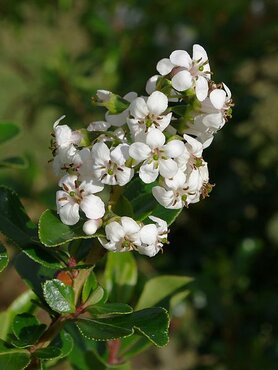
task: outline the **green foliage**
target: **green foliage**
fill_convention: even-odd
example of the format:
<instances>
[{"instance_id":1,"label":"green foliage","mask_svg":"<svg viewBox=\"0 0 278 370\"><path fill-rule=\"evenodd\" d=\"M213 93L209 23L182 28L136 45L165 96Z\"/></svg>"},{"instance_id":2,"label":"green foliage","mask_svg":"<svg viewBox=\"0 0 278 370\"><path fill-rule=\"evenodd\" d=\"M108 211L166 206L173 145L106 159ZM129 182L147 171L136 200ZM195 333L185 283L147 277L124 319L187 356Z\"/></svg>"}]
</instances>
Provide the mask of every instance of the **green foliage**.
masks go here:
<instances>
[{"instance_id":1,"label":"green foliage","mask_svg":"<svg viewBox=\"0 0 278 370\"><path fill-rule=\"evenodd\" d=\"M1 272L7 267L9 260L9 258L5 247L0 243L0 272Z\"/></svg>"},{"instance_id":2,"label":"green foliage","mask_svg":"<svg viewBox=\"0 0 278 370\"><path fill-rule=\"evenodd\" d=\"M10 348L8 344L1 340L0 341L0 368L7 370L21 370L25 369L30 362L30 354L27 350L21 349Z\"/></svg>"},{"instance_id":3,"label":"green foliage","mask_svg":"<svg viewBox=\"0 0 278 370\"><path fill-rule=\"evenodd\" d=\"M122 316L118 316L104 319L77 319L76 324L82 335L89 339L103 341L126 337L134 334L135 331L144 336L154 344L158 346L163 346L167 344L168 340L168 335L169 317L166 310L158 307L146 309Z\"/></svg>"},{"instance_id":4,"label":"green foliage","mask_svg":"<svg viewBox=\"0 0 278 370\"><path fill-rule=\"evenodd\" d=\"M74 292L72 287L65 285L62 281L55 279L44 282L43 288L43 292L45 300L52 310L62 314L68 313L72 313L75 311L74 298Z\"/></svg>"},{"instance_id":5,"label":"green foliage","mask_svg":"<svg viewBox=\"0 0 278 370\"><path fill-rule=\"evenodd\" d=\"M8 141L12 139L17 136L20 131L18 126L13 123L7 122L0 122L0 144L6 143Z\"/></svg>"},{"instance_id":6,"label":"green foliage","mask_svg":"<svg viewBox=\"0 0 278 370\"><path fill-rule=\"evenodd\" d=\"M117 302L128 303L132 295L135 286L137 281L137 268L135 260L131 253L108 253L107 258L106 266L104 275L105 277L105 287L108 292L110 300L113 302Z\"/></svg>"},{"instance_id":7,"label":"green foliage","mask_svg":"<svg viewBox=\"0 0 278 370\"><path fill-rule=\"evenodd\" d=\"M92 316L93 317L99 318L108 316L123 315L124 315L132 313L133 309L129 305L120 303L108 303L104 304L96 304L88 308L88 310Z\"/></svg>"},{"instance_id":8,"label":"green foliage","mask_svg":"<svg viewBox=\"0 0 278 370\"><path fill-rule=\"evenodd\" d=\"M38 319L34 316L30 314L26 313L22 313L15 316L12 326L13 333L17 339L12 339L12 344L17 347L22 348L30 346L36 343L40 337L41 337L47 326L39 323Z\"/></svg>"},{"instance_id":9,"label":"green foliage","mask_svg":"<svg viewBox=\"0 0 278 370\"><path fill-rule=\"evenodd\" d=\"M85 235L82 229L83 224L81 223L71 226L66 225L62 223L56 211L47 210L40 216L39 227L39 236L42 243L43 244L48 247L54 247L65 244L71 241L78 239L86 239L94 237L103 236L103 234L97 233L92 236Z\"/></svg>"}]
</instances>

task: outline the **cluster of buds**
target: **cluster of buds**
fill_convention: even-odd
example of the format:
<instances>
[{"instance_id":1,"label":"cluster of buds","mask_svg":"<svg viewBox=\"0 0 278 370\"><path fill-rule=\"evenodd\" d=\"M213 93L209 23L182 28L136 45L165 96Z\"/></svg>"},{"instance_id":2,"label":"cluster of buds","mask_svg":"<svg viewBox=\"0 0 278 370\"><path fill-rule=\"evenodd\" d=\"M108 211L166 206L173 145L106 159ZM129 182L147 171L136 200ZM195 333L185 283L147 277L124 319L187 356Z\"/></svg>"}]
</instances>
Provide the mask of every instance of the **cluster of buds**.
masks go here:
<instances>
[{"instance_id":1,"label":"cluster of buds","mask_svg":"<svg viewBox=\"0 0 278 370\"><path fill-rule=\"evenodd\" d=\"M186 51L178 50L172 52L169 58L164 58L157 63L157 73L147 81L146 88L147 96L139 96L133 91L122 97L105 90L98 90L93 102L98 105L106 108L104 120L90 123L87 128L74 131L68 126L59 124L63 116L54 125L54 137L52 141L54 173L61 177L59 185L62 189L56 192L57 211L64 225L73 225L82 221L84 233L94 235L101 226L106 234L98 239L104 247L112 251L125 251L136 250L143 255L154 256L167 241L167 222L157 217L148 217L153 223L144 224L129 217L120 217L111 211L110 195L113 194L113 187L121 188L126 186L133 178L138 177L146 184L153 184L152 193L157 202L167 209L180 209L198 201L208 195L212 188L210 183L207 163L203 158L203 150L210 145L216 132L221 129L231 115L232 107L231 92L225 84L217 84L211 80L211 73L207 54L202 46L194 44L192 59Z\"/></svg>"}]
</instances>

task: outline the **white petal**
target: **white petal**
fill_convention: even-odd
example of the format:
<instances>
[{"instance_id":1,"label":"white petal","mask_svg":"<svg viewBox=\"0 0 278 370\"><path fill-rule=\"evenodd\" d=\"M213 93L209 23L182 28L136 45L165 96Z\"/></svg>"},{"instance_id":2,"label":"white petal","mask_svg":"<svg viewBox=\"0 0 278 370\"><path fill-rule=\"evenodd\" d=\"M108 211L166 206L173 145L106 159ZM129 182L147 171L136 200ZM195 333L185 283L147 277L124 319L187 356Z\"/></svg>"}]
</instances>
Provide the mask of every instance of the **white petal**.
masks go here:
<instances>
[{"instance_id":1,"label":"white petal","mask_svg":"<svg viewBox=\"0 0 278 370\"><path fill-rule=\"evenodd\" d=\"M79 205L76 203L67 203L59 209L59 214L62 222L67 225L72 225L76 224L79 220Z\"/></svg>"},{"instance_id":2,"label":"white petal","mask_svg":"<svg viewBox=\"0 0 278 370\"><path fill-rule=\"evenodd\" d=\"M91 177L83 181L82 182L79 187L80 189L84 189L84 191L83 195L88 195L92 194L97 193L103 190L104 186L102 183L92 178L92 175Z\"/></svg>"},{"instance_id":3,"label":"white petal","mask_svg":"<svg viewBox=\"0 0 278 370\"><path fill-rule=\"evenodd\" d=\"M128 109L127 109L122 112L118 114L109 114L108 111L105 115L105 119L113 126L119 127L123 126L126 122L128 115L129 114Z\"/></svg>"},{"instance_id":4,"label":"white petal","mask_svg":"<svg viewBox=\"0 0 278 370\"><path fill-rule=\"evenodd\" d=\"M138 233L140 229L140 226L137 224L138 223L131 218L125 216L121 218L121 223L126 235L127 234L129 235L131 234Z\"/></svg>"},{"instance_id":5,"label":"white petal","mask_svg":"<svg viewBox=\"0 0 278 370\"><path fill-rule=\"evenodd\" d=\"M132 143L129 149L129 155L133 158L138 161L142 161L149 157L151 153L151 150L149 146L143 143L139 142Z\"/></svg>"},{"instance_id":6,"label":"white petal","mask_svg":"<svg viewBox=\"0 0 278 370\"><path fill-rule=\"evenodd\" d=\"M88 131L107 131L111 126L111 124L105 121L96 121L91 123L90 123L88 127L87 128Z\"/></svg>"},{"instance_id":7,"label":"white petal","mask_svg":"<svg viewBox=\"0 0 278 370\"><path fill-rule=\"evenodd\" d=\"M133 117L136 118L142 119L146 117L149 113L149 111L147 105L145 101L142 97L138 97L131 103L130 108L130 112Z\"/></svg>"},{"instance_id":8,"label":"white petal","mask_svg":"<svg viewBox=\"0 0 278 370\"><path fill-rule=\"evenodd\" d=\"M80 203L80 207L85 214L87 218L94 219L98 219L103 217L105 213L105 207L103 201L99 197L92 194L91 195L87 195Z\"/></svg>"},{"instance_id":9,"label":"white petal","mask_svg":"<svg viewBox=\"0 0 278 370\"><path fill-rule=\"evenodd\" d=\"M117 242L124 238L125 234L125 232L121 224L115 221L112 221L112 222L105 226L105 231L107 239L113 242Z\"/></svg>"},{"instance_id":10,"label":"white petal","mask_svg":"<svg viewBox=\"0 0 278 370\"><path fill-rule=\"evenodd\" d=\"M172 77L172 87L178 91L183 91L189 89L192 85L192 77L190 73L188 71L184 70L179 72Z\"/></svg>"},{"instance_id":11,"label":"white petal","mask_svg":"<svg viewBox=\"0 0 278 370\"><path fill-rule=\"evenodd\" d=\"M170 60L174 65L187 68L190 68L192 61L190 56L187 51L181 50L176 50L172 52L170 56Z\"/></svg>"},{"instance_id":12,"label":"white petal","mask_svg":"<svg viewBox=\"0 0 278 370\"><path fill-rule=\"evenodd\" d=\"M161 114L167 109L168 105L168 100L167 96L163 93L159 91L155 91L148 97L147 101L147 105L150 113L152 113L156 115L160 115Z\"/></svg>"},{"instance_id":13,"label":"white petal","mask_svg":"<svg viewBox=\"0 0 278 370\"><path fill-rule=\"evenodd\" d=\"M220 89L215 89L210 93L209 97L211 101L211 102L216 109L221 110L223 107L225 103L226 99L226 93L224 90Z\"/></svg>"},{"instance_id":14,"label":"white petal","mask_svg":"<svg viewBox=\"0 0 278 370\"><path fill-rule=\"evenodd\" d=\"M220 129L225 123L225 120L222 113L220 112L218 113L217 113L205 115L204 116L202 120L203 124L207 127L212 128L216 130Z\"/></svg>"},{"instance_id":15,"label":"white petal","mask_svg":"<svg viewBox=\"0 0 278 370\"><path fill-rule=\"evenodd\" d=\"M221 83L223 84L223 87L226 92L227 96L227 100L230 100L231 98L231 91L225 83Z\"/></svg>"},{"instance_id":16,"label":"white petal","mask_svg":"<svg viewBox=\"0 0 278 370\"><path fill-rule=\"evenodd\" d=\"M134 170L128 167L124 167L126 166L122 167L120 168L122 169L117 170L116 174L116 178L117 182L120 186L124 186L125 185L131 180L134 175Z\"/></svg>"},{"instance_id":17,"label":"white petal","mask_svg":"<svg viewBox=\"0 0 278 370\"><path fill-rule=\"evenodd\" d=\"M171 121L172 116L172 112L171 112L166 115L158 117L160 118L156 120L156 123L159 124L158 129L162 131L163 131L167 128Z\"/></svg>"},{"instance_id":18,"label":"white petal","mask_svg":"<svg viewBox=\"0 0 278 370\"><path fill-rule=\"evenodd\" d=\"M106 166L105 165L110 159L110 151L106 144L104 143L97 143L95 144L94 144L91 151L94 164L102 165Z\"/></svg>"},{"instance_id":19,"label":"white petal","mask_svg":"<svg viewBox=\"0 0 278 370\"><path fill-rule=\"evenodd\" d=\"M142 243L147 244L149 245L154 244L157 242L158 234L158 230L155 224L149 224L144 226L143 226L140 231L140 238L142 242Z\"/></svg>"},{"instance_id":20,"label":"white petal","mask_svg":"<svg viewBox=\"0 0 278 370\"><path fill-rule=\"evenodd\" d=\"M146 85L145 89L146 89L147 94L150 95L156 90L156 87L157 81L160 76L161 75L155 75L151 77L150 77L147 82Z\"/></svg>"},{"instance_id":21,"label":"white petal","mask_svg":"<svg viewBox=\"0 0 278 370\"><path fill-rule=\"evenodd\" d=\"M130 92L126 94L123 96L124 99L131 103L132 101L136 99L138 95L137 94L136 92Z\"/></svg>"},{"instance_id":22,"label":"white petal","mask_svg":"<svg viewBox=\"0 0 278 370\"><path fill-rule=\"evenodd\" d=\"M162 147L165 142L165 137L163 133L158 129L152 128L148 133L146 137L146 143L153 149Z\"/></svg>"},{"instance_id":23,"label":"white petal","mask_svg":"<svg viewBox=\"0 0 278 370\"><path fill-rule=\"evenodd\" d=\"M128 158L129 158L129 145L127 144L119 144L116 148L111 151L111 160L121 166L123 166Z\"/></svg>"},{"instance_id":24,"label":"white petal","mask_svg":"<svg viewBox=\"0 0 278 370\"><path fill-rule=\"evenodd\" d=\"M161 175L162 176L166 178L170 178L174 176L177 172L178 170L178 166L176 162L172 159L165 159L167 160L160 159L159 162L159 171Z\"/></svg>"},{"instance_id":25,"label":"white petal","mask_svg":"<svg viewBox=\"0 0 278 370\"><path fill-rule=\"evenodd\" d=\"M139 246L138 248L138 252L143 255L145 255L149 257L153 257L159 252L161 248L157 244L153 244L151 245L147 245Z\"/></svg>"},{"instance_id":26,"label":"white petal","mask_svg":"<svg viewBox=\"0 0 278 370\"><path fill-rule=\"evenodd\" d=\"M63 147L70 145L72 142L72 131L70 127L66 125L62 125L60 126L56 126L55 129L55 136L57 145Z\"/></svg>"},{"instance_id":27,"label":"white petal","mask_svg":"<svg viewBox=\"0 0 278 370\"><path fill-rule=\"evenodd\" d=\"M54 129L59 125L60 121L64 119L66 116L64 115L62 116L54 122L53 127Z\"/></svg>"},{"instance_id":28,"label":"white petal","mask_svg":"<svg viewBox=\"0 0 278 370\"><path fill-rule=\"evenodd\" d=\"M83 230L86 235L91 235L95 234L100 225L101 225L101 221L99 220L87 220L83 225Z\"/></svg>"},{"instance_id":29,"label":"white petal","mask_svg":"<svg viewBox=\"0 0 278 370\"><path fill-rule=\"evenodd\" d=\"M66 189L68 188L69 190L66 191L71 191L75 189L75 182L77 181L78 177L75 175L70 175L66 174L66 175L62 177L59 181L59 186ZM65 187L63 186L64 184L65 186Z\"/></svg>"},{"instance_id":30,"label":"white petal","mask_svg":"<svg viewBox=\"0 0 278 370\"><path fill-rule=\"evenodd\" d=\"M156 68L159 73L163 76L164 76L170 73L175 66L171 63L170 59L166 58L162 58L157 64Z\"/></svg>"},{"instance_id":31,"label":"white petal","mask_svg":"<svg viewBox=\"0 0 278 370\"><path fill-rule=\"evenodd\" d=\"M191 152L197 157L201 157L202 155L203 147L201 143L197 140L186 134L183 135L184 138L190 145L192 149Z\"/></svg>"},{"instance_id":32,"label":"white petal","mask_svg":"<svg viewBox=\"0 0 278 370\"><path fill-rule=\"evenodd\" d=\"M169 189L176 190L183 188L185 186L186 180L186 175L180 170L179 169L174 177L169 179L165 178L165 183Z\"/></svg>"},{"instance_id":33,"label":"white petal","mask_svg":"<svg viewBox=\"0 0 278 370\"><path fill-rule=\"evenodd\" d=\"M140 168L139 172L139 176L144 183L151 183L155 181L158 175L158 168L155 167L155 163L153 162L149 164L146 164L148 163L142 165Z\"/></svg>"},{"instance_id":34,"label":"white petal","mask_svg":"<svg viewBox=\"0 0 278 370\"><path fill-rule=\"evenodd\" d=\"M199 101L202 101L206 99L208 95L208 82L206 78L202 76L198 76L198 78L196 81L196 96Z\"/></svg>"},{"instance_id":35,"label":"white petal","mask_svg":"<svg viewBox=\"0 0 278 370\"><path fill-rule=\"evenodd\" d=\"M110 98L112 94L110 91L104 90L97 90L97 93L96 94L99 99L103 101L108 101Z\"/></svg>"},{"instance_id":36,"label":"white petal","mask_svg":"<svg viewBox=\"0 0 278 370\"><path fill-rule=\"evenodd\" d=\"M155 198L158 202L160 204L166 208L172 208L173 201L174 199L174 195L173 191L167 191L162 187L158 186L154 186L152 189L152 193Z\"/></svg>"},{"instance_id":37,"label":"white petal","mask_svg":"<svg viewBox=\"0 0 278 370\"><path fill-rule=\"evenodd\" d=\"M158 228L158 230L159 234L166 233L168 229L167 222L164 220L160 218L153 216L149 216L149 220L150 219L157 224Z\"/></svg>"},{"instance_id":38,"label":"white petal","mask_svg":"<svg viewBox=\"0 0 278 370\"><path fill-rule=\"evenodd\" d=\"M164 149L166 153L167 157L174 158L175 158L181 155L184 151L185 147L183 142L179 140L172 140L165 144Z\"/></svg>"},{"instance_id":39,"label":"white petal","mask_svg":"<svg viewBox=\"0 0 278 370\"><path fill-rule=\"evenodd\" d=\"M208 60L208 58L207 54L205 50L202 46L198 44L194 44L193 47L193 60L196 61L200 60L200 58L202 62L204 62Z\"/></svg>"}]
</instances>

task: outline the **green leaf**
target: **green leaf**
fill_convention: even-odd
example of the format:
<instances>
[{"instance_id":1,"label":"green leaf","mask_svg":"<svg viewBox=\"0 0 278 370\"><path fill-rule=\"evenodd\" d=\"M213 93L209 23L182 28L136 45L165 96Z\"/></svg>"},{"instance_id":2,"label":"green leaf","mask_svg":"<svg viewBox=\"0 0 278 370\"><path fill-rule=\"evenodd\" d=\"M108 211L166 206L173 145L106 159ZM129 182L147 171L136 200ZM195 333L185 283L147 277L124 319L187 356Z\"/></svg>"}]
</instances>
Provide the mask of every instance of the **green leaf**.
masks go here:
<instances>
[{"instance_id":1,"label":"green leaf","mask_svg":"<svg viewBox=\"0 0 278 370\"><path fill-rule=\"evenodd\" d=\"M168 337L169 317L167 312L164 308L157 307L137 311L123 316L117 316L112 318L100 319L78 319L76 323L82 335L89 339L103 341L130 336L136 332L144 336L154 344L158 346L165 346L168 342Z\"/></svg>"},{"instance_id":2,"label":"green leaf","mask_svg":"<svg viewBox=\"0 0 278 370\"><path fill-rule=\"evenodd\" d=\"M58 254L59 252L55 250L55 251L50 250L45 248L41 245L31 245L26 247L21 251L34 261L45 267L46 267L50 269L60 269L64 267L63 263L59 261Z\"/></svg>"},{"instance_id":3,"label":"green leaf","mask_svg":"<svg viewBox=\"0 0 278 370\"><path fill-rule=\"evenodd\" d=\"M5 235L11 240L15 242L19 247L23 248L31 244L37 240L37 230L36 226L30 219L27 215L16 193L8 188L1 186L0 189L0 231Z\"/></svg>"},{"instance_id":4,"label":"green leaf","mask_svg":"<svg viewBox=\"0 0 278 370\"><path fill-rule=\"evenodd\" d=\"M44 297L49 306L55 311L62 314L65 313L71 313L75 312L74 297L74 292L72 287L66 285L58 279L52 279L54 280L49 280L44 283L43 287L43 291Z\"/></svg>"},{"instance_id":5,"label":"green leaf","mask_svg":"<svg viewBox=\"0 0 278 370\"><path fill-rule=\"evenodd\" d=\"M15 257L14 264L16 269L19 274L25 282L35 293L43 302L44 298L43 293L42 286L45 281L53 278L55 274L55 270L47 268L29 258L29 257L22 252L21 252Z\"/></svg>"},{"instance_id":6,"label":"green leaf","mask_svg":"<svg viewBox=\"0 0 278 370\"><path fill-rule=\"evenodd\" d=\"M129 363L125 363L114 365L107 364L100 356L96 351L90 350L92 351L87 351L85 354L86 361L88 365L88 370L94 369L97 370L131 370L131 368Z\"/></svg>"},{"instance_id":7,"label":"green leaf","mask_svg":"<svg viewBox=\"0 0 278 370\"><path fill-rule=\"evenodd\" d=\"M39 222L39 236L40 240L45 246L50 247L55 247L69 242L76 239L86 239L98 237L104 237L104 234L98 233L91 235L85 235L82 228L84 223L80 222L75 225L70 226L63 224L56 212L52 210L46 210L41 216Z\"/></svg>"},{"instance_id":8,"label":"green leaf","mask_svg":"<svg viewBox=\"0 0 278 370\"><path fill-rule=\"evenodd\" d=\"M22 169L26 168L28 163L27 162L25 158L16 156L17 157L13 156L15 157L11 157L0 160L0 168L7 168Z\"/></svg>"},{"instance_id":9,"label":"green leaf","mask_svg":"<svg viewBox=\"0 0 278 370\"><path fill-rule=\"evenodd\" d=\"M34 309L34 304L32 301L37 298L36 297L34 293L30 290L26 291L14 300L12 304L7 308L5 312L0 313L0 338L4 340L5 340L10 327L13 321L15 316L20 313L27 312L25 313L32 312Z\"/></svg>"},{"instance_id":10,"label":"green leaf","mask_svg":"<svg viewBox=\"0 0 278 370\"><path fill-rule=\"evenodd\" d=\"M5 247L0 243L0 272L1 272L7 267L9 260L9 258Z\"/></svg>"},{"instance_id":11,"label":"green leaf","mask_svg":"<svg viewBox=\"0 0 278 370\"><path fill-rule=\"evenodd\" d=\"M17 339L12 341L14 345L21 348L35 344L43 334L47 326L43 324L40 324L36 317L32 315L27 313L16 315L13 322L12 327L13 332Z\"/></svg>"},{"instance_id":12,"label":"green leaf","mask_svg":"<svg viewBox=\"0 0 278 370\"><path fill-rule=\"evenodd\" d=\"M26 368L30 362L30 354L27 350L21 349L10 348L7 343L3 342L5 341L0 340L0 369L7 370L22 370Z\"/></svg>"},{"instance_id":13,"label":"green leaf","mask_svg":"<svg viewBox=\"0 0 278 370\"><path fill-rule=\"evenodd\" d=\"M94 291L97 287L98 285L96 277L93 271L91 271L90 275L89 275L84 284L82 290L82 302L86 302L90 295L92 291Z\"/></svg>"},{"instance_id":14,"label":"green leaf","mask_svg":"<svg viewBox=\"0 0 278 370\"><path fill-rule=\"evenodd\" d=\"M0 125L0 144L2 144L10 140L16 136L17 136L20 131L19 127L13 123L7 122L1 122Z\"/></svg>"},{"instance_id":15,"label":"green leaf","mask_svg":"<svg viewBox=\"0 0 278 370\"><path fill-rule=\"evenodd\" d=\"M105 287L108 292L111 301L114 302L128 303L132 295L135 286L137 282L137 266L134 257L131 253L109 252L107 258L104 277L105 279Z\"/></svg>"},{"instance_id":16,"label":"green leaf","mask_svg":"<svg viewBox=\"0 0 278 370\"><path fill-rule=\"evenodd\" d=\"M125 216L129 217L134 218L134 214L132 205L128 199L124 196L122 194L117 202L115 209L113 210L115 214L116 214L119 216Z\"/></svg>"},{"instance_id":17,"label":"green leaf","mask_svg":"<svg viewBox=\"0 0 278 370\"><path fill-rule=\"evenodd\" d=\"M74 345L74 342L72 336L64 330L63 329L57 337L51 342L51 346L54 346L60 349L61 353L59 357L62 358L67 357L72 350Z\"/></svg>"},{"instance_id":18,"label":"green leaf","mask_svg":"<svg viewBox=\"0 0 278 370\"><path fill-rule=\"evenodd\" d=\"M50 360L61 356L62 353L60 349L54 346L47 346L49 347L39 349L32 354L35 356L43 360Z\"/></svg>"},{"instance_id":19,"label":"green leaf","mask_svg":"<svg viewBox=\"0 0 278 370\"><path fill-rule=\"evenodd\" d=\"M163 205L158 204L153 210L151 215L162 219L167 222L167 225L170 226L176 219L179 216L183 209L167 209L162 206Z\"/></svg>"},{"instance_id":20,"label":"green leaf","mask_svg":"<svg viewBox=\"0 0 278 370\"><path fill-rule=\"evenodd\" d=\"M192 281L192 277L181 276L166 275L162 276L155 277L149 280L145 285L142 293L136 306L136 311L147 307L151 307L159 304L159 305L163 304L164 300L166 307L167 307L172 296L180 290L184 288L188 283Z\"/></svg>"},{"instance_id":21,"label":"green leaf","mask_svg":"<svg viewBox=\"0 0 278 370\"><path fill-rule=\"evenodd\" d=\"M126 304L116 303L107 303L105 304L97 304L88 308L88 311L95 317L99 317L115 315L124 315L132 313L133 311L132 307Z\"/></svg>"},{"instance_id":22,"label":"green leaf","mask_svg":"<svg viewBox=\"0 0 278 370\"><path fill-rule=\"evenodd\" d=\"M103 300L106 301L106 297L104 289L99 285L98 286L94 291L93 291L89 297L86 302L86 305L93 305L103 301Z\"/></svg>"}]
</instances>

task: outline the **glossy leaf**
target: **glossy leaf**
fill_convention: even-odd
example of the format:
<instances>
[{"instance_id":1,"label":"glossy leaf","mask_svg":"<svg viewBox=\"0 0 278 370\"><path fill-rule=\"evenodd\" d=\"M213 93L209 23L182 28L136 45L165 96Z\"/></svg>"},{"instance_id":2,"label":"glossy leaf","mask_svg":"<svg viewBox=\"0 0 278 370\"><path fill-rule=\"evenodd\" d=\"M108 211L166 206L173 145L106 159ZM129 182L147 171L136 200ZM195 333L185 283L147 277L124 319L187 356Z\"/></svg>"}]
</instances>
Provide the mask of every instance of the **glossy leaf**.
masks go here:
<instances>
[{"instance_id":1,"label":"glossy leaf","mask_svg":"<svg viewBox=\"0 0 278 370\"><path fill-rule=\"evenodd\" d=\"M54 251L47 249L40 245L33 245L35 244L25 247L22 251L22 252L34 261L43 266L50 269L60 269L64 267L64 264L60 261L59 260L58 255L59 251Z\"/></svg>"},{"instance_id":2,"label":"glossy leaf","mask_svg":"<svg viewBox=\"0 0 278 370\"><path fill-rule=\"evenodd\" d=\"M1 272L7 267L9 260L9 258L5 247L0 243L0 272Z\"/></svg>"},{"instance_id":3,"label":"glossy leaf","mask_svg":"<svg viewBox=\"0 0 278 370\"><path fill-rule=\"evenodd\" d=\"M44 297L46 301L50 308L57 312L62 314L65 313L72 313L75 311L74 300L74 292L72 287L66 285L58 279L54 279L45 282L43 286L43 291Z\"/></svg>"},{"instance_id":4,"label":"glossy leaf","mask_svg":"<svg viewBox=\"0 0 278 370\"><path fill-rule=\"evenodd\" d=\"M45 348L41 348L34 352L34 356L41 359L46 360L54 359L55 358L60 357L62 353L60 349L57 347L53 346L49 346Z\"/></svg>"},{"instance_id":5,"label":"glossy leaf","mask_svg":"<svg viewBox=\"0 0 278 370\"><path fill-rule=\"evenodd\" d=\"M104 301L104 302L106 301L106 297L104 289L103 289L99 284L96 289L93 291L89 297L86 302L86 305L94 305L100 302Z\"/></svg>"},{"instance_id":6,"label":"glossy leaf","mask_svg":"<svg viewBox=\"0 0 278 370\"><path fill-rule=\"evenodd\" d=\"M155 277L149 280L145 285L142 293L136 306L136 310L139 310L145 308L163 304L163 300L167 308L172 296L181 289L185 287L188 283L192 281L192 278L184 276L163 275L165 276L161 276Z\"/></svg>"},{"instance_id":7,"label":"glossy leaf","mask_svg":"<svg viewBox=\"0 0 278 370\"><path fill-rule=\"evenodd\" d=\"M42 243L43 244L48 247L53 247L57 246L62 245L76 239L87 239L95 237L104 236L103 234L99 233L94 234L89 236L84 233L82 228L84 223L80 222L75 225L70 226L63 224L58 216L56 211L47 210L40 216L39 227L39 237Z\"/></svg>"},{"instance_id":8,"label":"glossy leaf","mask_svg":"<svg viewBox=\"0 0 278 370\"><path fill-rule=\"evenodd\" d=\"M92 291L94 291L97 287L98 285L96 277L93 271L92 270L90 274L88 277L85 282L83 286L82 293L82 302L86 302L90 295Z\"/></svg>"},{"instance_id":9,"label":"glossy leaf","mask_svg":"<svg viewBox=\"0 0 278 370\"><path fill-rule=\"evenodd\" d=\"M16 124L8 122L1 122L0 125L0 144L2 144L10 140L16 136L17 136L20 131L19 127Z\"/></svg>"},{"instance_id":10,"label":"glossy leaf","mask_svg":"<svg viewBox=\"0 0 278 370\"><path fill-rule=\"evenodd\" d=\"M7 370L22 370L26 368L30 362L30 354L27 350L21 349L10 348L4 341L0 340L0 369Z\"/></svg>"},{"instance_id":11,"label":"glossy leaf","mask_svg":"<svg viewBox=\"0 0 278 370\"><path fill-rule=\"evenodd\" d=\"M52 346L56 347L60 349L61 353L59 356L61 358L67 357L72 350L74 345L74 342L72 336L64 330L62 330L56 338L51 342L51 346Z\"/></svg>"},{"instance_id":12,"label":"glossy leaf","mask_svg":"<svg viewBox=\"0 0 278 370\"><path fill-rule=\"evenodd\" d=\"M140 310L127 315L103 319L77 319L77 325L80 331L86 338L94 340L108 340L130 336L136 332L144 336L154 344L158 346L163 346L167 344L168 340L169 317L167 312L165 309L158 307L148 309Z\"/></svg>"},{"instance_id":13,"label":"glossy leaf","mask_svg":"<svg viewBox=\"0 0 278 370\"><path fill-rule=\"evenodd\" d=\"M36 317L32 315L27 313L23 313L15 316L12 326L13 332L17 339L12 341L15 346L22 348L36 343L46 329L46 325L40 324Z\"/></svg>"},{"instance_id":14,"label":"glossy leaf","mask_svg":"<svg viewBox=\"0 0 278 370\"><path fill-rule=\"evenodd\" d=\"M23 206L20 201L16 193L8 188L1 186L0 189L0 231L5 235L11 240L15 242L19 247L23 248L31 244L37 240L37 230L36 226L30 219L26 213Z\"/></svg>"},{"instance_id":15,"label":"glossy leaf","mask_svg":"<svg viewBox=\"0 0 278 370\"><path fill-rule=\"evenodd\" d=\"M128 303L132 295L134 287L137 281L137 266L134 257L131 253L115 253L110 252L107 256L107 259L105 271L105 287L108 292L111 301L114 302Z\"/></svg>"},{"instance_id":16,"label":"glossy leaf","mask_svg":"<svg viewBox=\"0 0 278 370\"><path fill-rule=\"evenodd\" d=\"M133 311L132 307L126 304L116 303L108 303L104 304L98 304L91 306L88 310L94 318L95 317L109 316L116 315L124 315L132 313Z\"/></svg>"}]
</instances>

